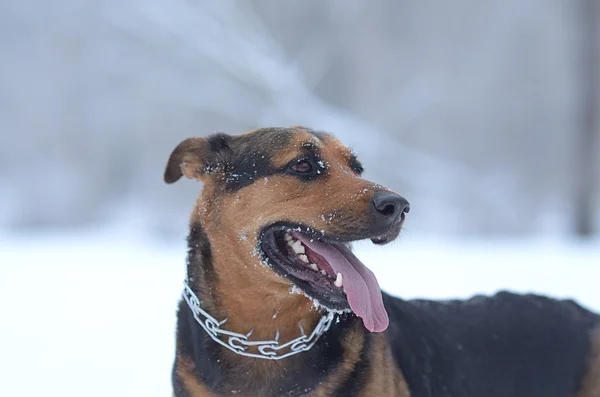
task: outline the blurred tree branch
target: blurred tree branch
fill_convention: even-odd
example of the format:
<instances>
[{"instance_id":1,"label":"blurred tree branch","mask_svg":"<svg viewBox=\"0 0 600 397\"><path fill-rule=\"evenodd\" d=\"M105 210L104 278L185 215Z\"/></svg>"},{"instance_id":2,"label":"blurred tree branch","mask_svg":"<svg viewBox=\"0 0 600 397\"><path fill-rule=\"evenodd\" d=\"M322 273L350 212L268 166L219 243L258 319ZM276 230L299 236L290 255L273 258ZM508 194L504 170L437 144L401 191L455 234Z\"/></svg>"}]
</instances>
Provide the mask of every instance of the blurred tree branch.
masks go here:
<instances>
[{"instance_id":1,"label":"blurred tree branch","mask_svg":"<svg viewBox=\"0 0 600 397\"><path fill-rule=\"evenodd\" d=\"M381 129L346 110L322 100L313 91L315 82L322 72L316 68L307 80L296 63L287 59L281 47L252 7L245 7L233 2L224 1L216 3L187 3L173 2L163 5L142 2L136 5L146 19L138 19L136 24L124 19L121 12L112 13L112 23L128 34L136 37L143 42L156 42L152 35L158 35L163 43L173 43L160 50L161 54L180 60L176 64L187 64L190 58L202 59L210 63L228 83L226 91L202 96L195 105L242 124L256 126L306 124L311 127L332 132L347 144L358 149L369 171L388 179L383 181L397 189L410 187L427 192L442 204L461 207L465 204L462 198L448 197L448 185L470 181L465 187L470 197L478 197L489 209L504 205L504 199L494 187L494 183L465 165L398 142L389 131ZM306 45L300 51L316 51L312 56L323 65L330 64L325 58L332 50L318 46ZM241 103L248 93L265 106L258 107L262 114L247 111L253 104ZM398 129L411 128L415 115L406 118L404 125L398 125ZM315 41L319 32L307 34L306 40ZM189 12L188 7L197 8L200 12ZM169 13L160 11L160 7L168 7ZM398 165L390 172L390 163ZM404 167L395 162L400 158ZM413 169L420 169L421 173L413 173ZM426 104L414 108L426 108Z\"/></svg>"},{"instance_id":2,"label":"blurred tree branch","mask_svg":"<svg viewBox=\"0 0 600 397\"><path fill-rule=\"evenodd\" d=\"M577 234L583 236L591 236L594 232L594 196L598 179L597 170L598 165L595 154L598 144L599 124L598 115L600 103L598 98L600 87L599 80L600 62L599 58L600 54L598 37L599 31L598 26L600 22L599 13L600 8L597 0L582 0L576 3L580 5L581 28L580 67L581 119L580 123L581 129L577 156L578 166L576 177L577 181L575 203L575 226Z\"/></svg>"}]
</instances>

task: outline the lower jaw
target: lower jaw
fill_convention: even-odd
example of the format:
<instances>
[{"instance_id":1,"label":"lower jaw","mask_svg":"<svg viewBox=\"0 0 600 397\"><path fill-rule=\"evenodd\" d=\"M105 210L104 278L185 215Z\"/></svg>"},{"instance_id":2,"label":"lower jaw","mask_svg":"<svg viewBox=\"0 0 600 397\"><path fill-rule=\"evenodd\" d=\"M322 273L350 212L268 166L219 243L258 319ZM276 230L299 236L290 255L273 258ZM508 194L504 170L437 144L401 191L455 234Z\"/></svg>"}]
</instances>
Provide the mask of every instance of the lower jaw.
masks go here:
<instances>
[{"instance_id":1,"label":"lower jaw","mask_svg":"<svg viewBox=\"0 0 600 397\"><path fill-rule=\"evenodd\" d=\"M319 287L315 287L305 280L287 277L292 281L293 285L290 291L292 293L302 294L312 301L314 307L338 313L351 312L351 310L347 300L344 294L336 293L332 294L325 291L320 291Z\"/></svg>"},{"instance_id":2,"label":"lower jaw","mask_svg":"<svg viewBox=\"0 0 600 397\"><path fill-rule=\"evenodd\" d=\"M289 228L284 225L276 225L263 233L259 250L266 265L272 268L275 272L289 280L293 285L290 292L302 294L313 301L314 306L331 311L342 312L352 311L363 320L365 327L372 332L382 332L388 327L389 321L379 286L374 274L353 254L347 244L318 234L306 227ZM387 242L383 237L376 237L377 242ZM394 233L388 235L393 239Z\"/></svg>"},{"instance_id":3,"label":"lower jaw","mask_svg":"<svg viewBox=\"0 0 600 397\"><path fill-rule=\"evenodd\" d=\"M286 270L287 267L294 267L294 265L281 265L271 258L265 255L267 265L273 269L276 273L290 281L292 285L290 293L302 294L312 301L315 307L337 312L347 312L351 311L343 289L333 285L334 280L328 278L319 274L311 274L312 270L295 270L297 269Z\"/></svg>"}]
</instances>

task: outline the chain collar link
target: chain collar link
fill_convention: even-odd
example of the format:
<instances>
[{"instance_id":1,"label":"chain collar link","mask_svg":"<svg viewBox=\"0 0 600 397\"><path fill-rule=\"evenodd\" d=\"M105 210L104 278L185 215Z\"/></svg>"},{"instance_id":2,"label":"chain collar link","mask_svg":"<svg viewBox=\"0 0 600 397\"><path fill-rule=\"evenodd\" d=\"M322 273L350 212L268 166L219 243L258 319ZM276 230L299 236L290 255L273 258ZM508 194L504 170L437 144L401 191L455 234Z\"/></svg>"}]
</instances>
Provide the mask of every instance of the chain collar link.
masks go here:
<instances>
[{"instance_id":1,"label":"chain collar link","mask_svg":"<svg viewBox=\"0 0 600 397\"><path fill-rule=\"evenodd\" d=\"M303 329L299 323L300 336L283 344L278 341L279 337L279 330L277 330L274 340L262 341L253 341L248 339L252 334L253 330L244 335L221 328L227 320L218 321L202 309L200 303L199 299L189 286L187 281L185 281L182 295L192 312L195 319L213 340L233 352L242 356L272 360L278 360L306 351L310 350L317 341L330 327L334 318L334 313L330 312L322 317L310 335L306 335ZM259 353L251 353L247 351L251 347L256 347Z\"/></svg>"}]
</instances>

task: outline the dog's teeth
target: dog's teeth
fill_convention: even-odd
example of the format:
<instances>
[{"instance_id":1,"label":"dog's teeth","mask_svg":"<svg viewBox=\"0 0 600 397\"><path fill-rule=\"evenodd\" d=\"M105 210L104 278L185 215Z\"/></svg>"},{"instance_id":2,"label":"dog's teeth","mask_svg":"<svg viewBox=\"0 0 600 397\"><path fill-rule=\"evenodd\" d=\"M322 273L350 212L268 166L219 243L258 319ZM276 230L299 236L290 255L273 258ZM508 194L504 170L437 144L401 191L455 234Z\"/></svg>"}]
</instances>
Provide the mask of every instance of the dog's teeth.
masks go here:
<instances>
[{"instance_id":1,"label":"dog's teeth","mask_svg":"<svg viewBox=\"0 0 600 397\"><path fill-rule=\"evenodd\" d=\"M327 272L325 270L321 269L321 271L320 271L322 275L326 276L327 274Z\"/></svg>"},{"instance_id":2,"label":"dog's teeth","mask_svg":"<svg viewBox=\"0 0 600 397\"><path fill-rule=\"evenodd\" d=\"M316 264L312 263L308 266L310 266L312 270L317 271L319 270L318 266Z\"/></svg>"},{"instance_id":3,"label":"dog's teeth","mask_svg":"<svg viewBox=\"0 0 600 397\"><path fill-rule=\"evenodd\" d=\"M343 284L343 280L342 275L341 273L337 273L337 276L335 281L334 284L336 287L341 288Z\"/></svg>"},{"instance_id":4,"label":"dog's teeth","mask_svg":"<svg viewBox=\"0 0 600 397\"><path fill-rule=\"evenodd\" d=\"M295 240L291 245L292 249L298 254L303 254L305 253L305 249L300 240Z\"/></svg>"},{"instance_id":5,"label":"dog's teeth","mask_svg":"<svg viewBox=\"0 0 600 397\"><path fill-rule=\"evenodd\" d=\"M286 232L284 236L285 240L288 242L292 241L293 238L292 238L291 234Z\"/></svg>"},{"instance_id":6,"label":"dog's teeth","mask_svg":"<svg viewBox=\"0 0 600 397\"><path fill-rule=\"evenodd\" d=\"M309 263L309 261L306 255L302 254L301 254L297 256L299 257L299 259L304 262L307 263Z\"/></svg>"}]
</instances>

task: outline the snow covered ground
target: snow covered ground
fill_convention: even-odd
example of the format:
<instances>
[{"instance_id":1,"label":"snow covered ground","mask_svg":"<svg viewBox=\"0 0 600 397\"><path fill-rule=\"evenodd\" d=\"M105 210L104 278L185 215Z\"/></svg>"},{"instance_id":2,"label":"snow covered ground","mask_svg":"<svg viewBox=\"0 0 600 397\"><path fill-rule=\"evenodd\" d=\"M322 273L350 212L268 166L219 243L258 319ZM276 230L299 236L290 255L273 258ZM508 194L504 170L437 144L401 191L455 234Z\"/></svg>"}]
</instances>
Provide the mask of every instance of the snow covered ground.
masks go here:
<instances>
[{"instance_id":1,"label":"snow covered ground","mask_svg":"<svg viewBox=\"0 0 600 397\"><path fill-rule=\"evenodd\" d=\"M184 274L185 247L183 243L166 245L153 240L133 239L126 233L88 234L54 236L0 236L0 384L0 396L149 396L168 396L170 392L170 370L174 349L175 308ZM377 275L383 289L405 298L420 297L439 298L466 297L479 293L492 293L500 289L550 294L554 296L574 298L590 308L600 311L600 242L581 243L558 241L491 241L467 240L453 241L405 237L391 246L380 247L364 244L356 247L357 254Z\"/></svg>"}]
</instances>

